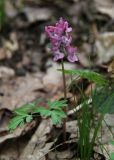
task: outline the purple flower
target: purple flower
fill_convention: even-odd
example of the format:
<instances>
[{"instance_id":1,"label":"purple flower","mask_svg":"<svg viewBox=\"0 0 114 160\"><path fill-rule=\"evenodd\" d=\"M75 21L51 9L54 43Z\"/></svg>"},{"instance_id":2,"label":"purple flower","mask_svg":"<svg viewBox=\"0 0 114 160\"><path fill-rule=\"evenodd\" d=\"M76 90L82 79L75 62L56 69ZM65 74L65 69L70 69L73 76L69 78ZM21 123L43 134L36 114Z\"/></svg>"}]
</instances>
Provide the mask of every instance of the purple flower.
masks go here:
<instances>
[{"instance_id":1,"label":"purple flower","mask_svg":"<svg viewBox=\"0 0 114 160\"><path fill-rule=\"evenodd\" d=\"M57 61L64 58L64 53L61 52L58 50L54 52L54 56L53 60L56 61Z\"/></svg>"},{"instance_id":2,"label":"purple flower","mask_svg":"<svg viewBox=\"0 0 114 160\"><path fill-rule=\"evenodd\" d=\"M69 46L71 44L72 38L71 36L62 36L61 40L62 38L62 42L65 46Z\"/></svg>"},{"instance_id":3,"label":"purple flower","mask_svg":"<svg viewBox=\"0 0 114 160\"><path fill-rule=\"evenodd\" d=\"M78 58L75 53L76 53L77 49L78 48L76 48L69 46L67 48L66 46L67 53L68 51L68 56L67 57L68 61L73 62L78 61Z\"/></svg>"},{"instance_id":4,"label":"purple flower","mask_svg":"<svg viewBox=\"0 0 114 160\"><path fill-rule=\"evenodd\" d=\"M65 49L67 54L67 58L69 62L74 62L78 60L77 56L75 54L77 50L75 49L77 48L71 47L72 38L70 34L70 33L72 30L72 29L69 25L67 21L63 20L63 18L60 18L58 22L54 25L56 26L45 26L45 31L50 40L52 46L51 49L54 55L54 61L57 61L64 58L65 54L63 52L64 48Z\"/></svg>"}]
</instances>

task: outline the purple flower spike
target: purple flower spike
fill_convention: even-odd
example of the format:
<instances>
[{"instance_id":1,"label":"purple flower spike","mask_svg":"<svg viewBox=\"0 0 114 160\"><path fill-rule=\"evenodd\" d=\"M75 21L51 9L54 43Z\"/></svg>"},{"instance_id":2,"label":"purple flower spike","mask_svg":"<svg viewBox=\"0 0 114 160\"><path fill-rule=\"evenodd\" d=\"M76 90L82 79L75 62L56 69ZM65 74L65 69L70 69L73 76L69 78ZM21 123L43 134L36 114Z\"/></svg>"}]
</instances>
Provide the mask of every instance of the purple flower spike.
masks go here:
<instances>
[{"instance_id":1,"label":"purple flower spike","mask_svg":"<svg viewBox=\"0 0 114 160\"><path fill-rule=\"evenodd\" d=\"M67 58L69 62L73 62L78 61L78 59L76 55L75 56L76 50L76 48L72 47L71 46L72 38L70 34L70 33L72 30L71 26L70 28L68 22L66 21L62 18L60 18L58 22L54 25L56 26L45 26L45 31L50 40L51 44L51 49L54 55L54 61L57 61L63 59L65 55L63 52L64 50L65 49L67 53Z\"/></svg>"},{"instance_id":2,"label":"purple flower spike","mask_svg":"<svg viewBox=\"0 0 114 160\"><path fill-rule=\"evenodd\" d=\"M54 52L54 56L53 60L56 61L60 60L64 58L64 53L63 53L58 50Z\"/></svg>"}]
</instances>

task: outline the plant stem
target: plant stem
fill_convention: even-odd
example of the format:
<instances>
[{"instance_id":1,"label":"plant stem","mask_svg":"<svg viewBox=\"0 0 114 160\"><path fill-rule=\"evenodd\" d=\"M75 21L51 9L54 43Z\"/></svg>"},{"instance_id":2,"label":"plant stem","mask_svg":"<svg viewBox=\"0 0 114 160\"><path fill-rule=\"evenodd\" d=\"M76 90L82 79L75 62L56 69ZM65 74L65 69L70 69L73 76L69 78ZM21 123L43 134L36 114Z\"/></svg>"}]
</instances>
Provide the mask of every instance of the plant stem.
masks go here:
<instances>
[{"instance_id":1,"label":"plant stem","mask_svg":"<svg viewBox=\"0 0 114 160\"><path fill-rule=\"evenodd\" d=\"M64 70L64 63L62 59L61 63L62 67L62 74L63 80L64 92L64 99L67 99L67 95L66 86L66 82Z\"/></svg>"},{"instance_id":2,"label":"plant stem","mask_svg":"<svg viewBox=\"0 0 114 160\"><path fill-rule=\"evenodd\" d=\"M95 142L100 126L101 128L101 124L104 117L104 115L103 113L100 117L100 118L94 131L93 138L92 136L91 146L89 152L89 156L91 153Z\"/></svg>"},{"instance_id":3,"label":"plant stem","mask_svg":"<svg viewBox=\"0 0 114 160\"><path fill-rule=\"evenodd\" d=\"M63 80L64 94L64 100L68 99L67 98L66 84L66 82L64 70L64 63L62 59L61 63L62 67L62 74ZM66 141L66 120L64 118L63 130L63 134L64 142ZM66 114L66 107L64 110Z\"/></svg>"}]
</instances>

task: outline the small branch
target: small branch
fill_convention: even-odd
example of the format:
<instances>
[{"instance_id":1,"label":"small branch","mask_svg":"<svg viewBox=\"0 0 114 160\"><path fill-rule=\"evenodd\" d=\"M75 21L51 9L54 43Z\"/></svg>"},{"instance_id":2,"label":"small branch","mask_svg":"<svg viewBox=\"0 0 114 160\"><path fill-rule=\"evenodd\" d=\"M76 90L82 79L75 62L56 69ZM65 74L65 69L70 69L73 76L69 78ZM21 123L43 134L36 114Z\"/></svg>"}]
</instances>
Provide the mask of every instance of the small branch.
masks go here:
<instances>
[{"instance_id":1,"label":"small branch","mask_svg":"<svg viewBox=\"0 0 114 160\"><path fill-rule=\"evenodd\" d=\"M89 99L85 102L77 106L73 109L68 111L67 114L68 116L74 114L74 113L79 111L83 106L85 103L90 104L91 104L92 100L92 98Z\"/></svg>"}]
</instances>

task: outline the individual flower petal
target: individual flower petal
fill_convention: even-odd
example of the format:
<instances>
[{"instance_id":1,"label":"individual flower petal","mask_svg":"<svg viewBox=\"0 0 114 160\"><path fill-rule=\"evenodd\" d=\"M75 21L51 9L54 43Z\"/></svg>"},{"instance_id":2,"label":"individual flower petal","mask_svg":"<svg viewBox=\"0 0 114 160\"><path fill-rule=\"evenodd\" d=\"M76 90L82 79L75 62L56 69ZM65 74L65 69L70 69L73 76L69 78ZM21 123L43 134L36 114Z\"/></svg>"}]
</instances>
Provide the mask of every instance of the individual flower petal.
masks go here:
<instances>
[{"instance_id":1,"label":"individual flower petal","mask_svg":"<svg viewBox=\"0 0 114 160\"><path fill-rule=\"evenodd\" d=\"M66 28L66 32L68 32L68 33L72 31L72 29L73 28L70 27Z\"/></svg>"},{"instance_id":2,"label":"individual flower petal","mask_svg":"<svg viewBox=\"0 0 114 160\"><path fill-rule=\"evenodd\" d=\"M46 33L50 38L53 34L54 32L54 28L56 27L50 26L45 26L45 31Z\"/></svg>"},{"instance_id":3,"label":"individual flower petal","mask_svg":"<svg viewBox=\"0 0 114 160\"><path fill-rule=\"evenodd\" d=\"M67 25L68 27L68 22L63 20L62 16L56 24L56 27L59 28L61 28L63 32L65 31L66 27Z\"/></svg>"},{"instance_id":4,"label":"individual flower petal","mask_svg":"<svg viewBox=\"0 0 114 160\"><path fill-rule=\"evenodd\" d=\"M58 50L54 52L54 56L53 60L56 61L60 60L64 58L64 53L63 53Z\"/></svg>"},{"instance_id":5,"label":"individual flower petal","mask_svg":"<svg viewBox=\"0 0 114 160\"><path fill-rule=\"evenodd\" d=\"M61 28L62 32L67 32L65 33L70 32L72 31L72 28L68 26L68 22L63 20L63 18L61 17L58 22L57 24L56 22L56 27L59 28Z\"/></svg>"},{"instance_id":6,"label":"individual flower petal","mask_svg":"<svg viewBox=\"0 0 114 160\"><path fill-rule=\"evenodd\" d=\"M55 51L59 50L59 46L54 45L56 46L54 46L53 44L52 48L52 52L57 52Z\"/></svg>"},{"instance_id":7,"label":"individual flower petal","mask_svg":"<svg viewBox=\"0 0 114 160\"><path fill-rule=\"evenodd\" d=\"M65 46L69 46L72 40L72 37L70 36L62 36L62 41Z\"/></svg>"}]
</instances>

